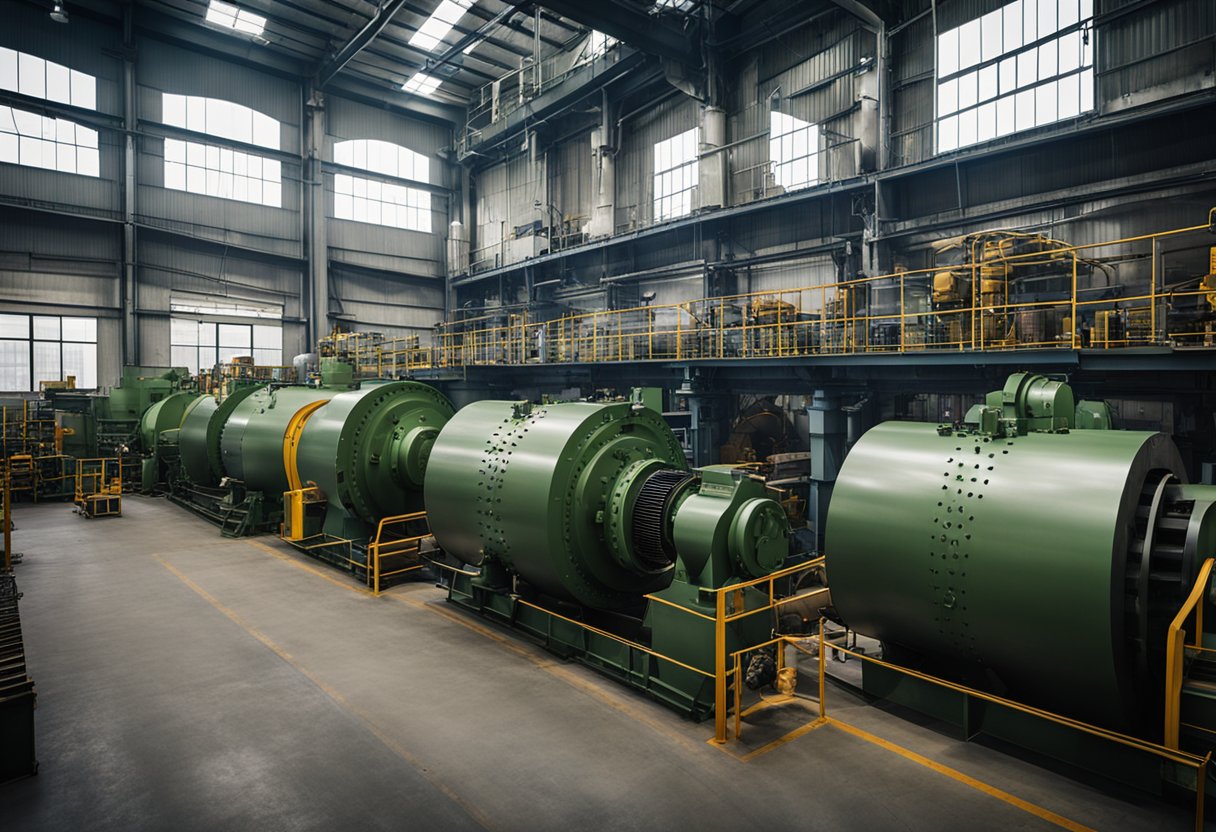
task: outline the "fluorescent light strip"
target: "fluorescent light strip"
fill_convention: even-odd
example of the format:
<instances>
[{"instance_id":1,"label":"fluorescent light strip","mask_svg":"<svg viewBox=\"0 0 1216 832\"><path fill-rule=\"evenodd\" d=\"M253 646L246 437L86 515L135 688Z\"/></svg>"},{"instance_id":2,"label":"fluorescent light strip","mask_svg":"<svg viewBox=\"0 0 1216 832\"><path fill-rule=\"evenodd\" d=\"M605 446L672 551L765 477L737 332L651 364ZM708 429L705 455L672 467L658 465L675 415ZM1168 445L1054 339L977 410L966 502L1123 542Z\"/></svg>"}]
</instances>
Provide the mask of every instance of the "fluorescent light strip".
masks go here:
<instances>
[{"instance_id":1,"label":"fluorescent light strip","mask_svg":"<svg viewBox=\"0 0 1216 832\"><path fill-rule=\"evenodd\" d=\"M206 15L207 21L220 26L254 36L259 36L263 33L267 19L263 16L241 9L234 5L217 0L211 0Z\"/></svg>"},{"instance_id":2,"label":"fluorescent light strip","mask_svg":"<svg viewBox=\"0 0 1216 832\"><path fill-rule=\"evenodd\" d=\"M424 96L431 96L442 82L439 78L420 72L410 78L403 84L402 89L406 92Z\"/></svg>"},{"instance_id":3,"label":"fluorescent light strip","mask_svg":"<svg viewBox=\"0 0 1216 832\"><path fill-rule=\"evenodd\" d=\"M409 45L428 51L433 51L449 33L464 14L473 4L475 0L441 0L440 4L409 40Z\"/></svg>"}]
</instances>

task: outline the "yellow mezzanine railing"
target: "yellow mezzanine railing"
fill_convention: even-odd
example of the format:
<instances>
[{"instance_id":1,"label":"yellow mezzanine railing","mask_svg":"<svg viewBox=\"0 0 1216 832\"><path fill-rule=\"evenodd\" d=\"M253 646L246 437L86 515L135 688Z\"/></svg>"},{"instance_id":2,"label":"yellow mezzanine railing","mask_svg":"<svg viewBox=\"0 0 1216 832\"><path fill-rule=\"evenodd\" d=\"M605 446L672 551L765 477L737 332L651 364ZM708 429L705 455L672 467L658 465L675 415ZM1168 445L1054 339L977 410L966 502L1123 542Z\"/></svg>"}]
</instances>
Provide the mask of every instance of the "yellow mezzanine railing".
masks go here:
<instances>
[{"instance_id":1,"label":"yellow mezzanine railing","mask_svg":"<svg viewBox=\"0 0 1216 832\"><path fill-rule=\"evenodd\" d=\"M671 360L780 358L939 351L989 351L1176 346L1216 346L1216 277L1212 273L1211 241L1196 236L1213 228L1215 208L1205 224L1075 246L1022 232L1000 231L972 235L970 264L936 266L807 286L605 311L575 312L549 320L533 321L526 312L485 316L442 324L429 347L420 346L417 336L385 340L344 332L341 344L365 376L398 377L420 370L485 365L563 364ZM1027 292L1022 300L1009 297L1012 284L1042 282L1049 288ZM966 284L970 289L953 293L935 282L944 278ZM1018 242L1035 249L1016 254ZM1190 279L1175 281L1177 273L1191 274Z\"/></svg>"}]
</instances>

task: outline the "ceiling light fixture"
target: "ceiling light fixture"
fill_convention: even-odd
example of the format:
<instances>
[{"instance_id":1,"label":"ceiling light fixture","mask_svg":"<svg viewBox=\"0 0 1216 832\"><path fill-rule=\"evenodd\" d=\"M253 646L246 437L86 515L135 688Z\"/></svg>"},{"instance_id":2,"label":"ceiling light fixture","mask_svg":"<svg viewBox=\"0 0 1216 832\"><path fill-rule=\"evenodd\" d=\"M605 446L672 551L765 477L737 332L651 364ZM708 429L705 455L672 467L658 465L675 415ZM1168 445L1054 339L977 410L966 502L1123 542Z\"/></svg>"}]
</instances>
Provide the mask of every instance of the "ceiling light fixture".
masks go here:
<instances>
[{"instance_id":1,"label":"ceiling light fixture","mask_svg":"<svg viewBox=\"0 0 1216 832\"><path fill-rule=\"evenodd\" d=\"M69 18L68 13L62 0L56 0L54 7L49 16L54 22L65 24L69 23Z\"/></svg>"}]
</instances>

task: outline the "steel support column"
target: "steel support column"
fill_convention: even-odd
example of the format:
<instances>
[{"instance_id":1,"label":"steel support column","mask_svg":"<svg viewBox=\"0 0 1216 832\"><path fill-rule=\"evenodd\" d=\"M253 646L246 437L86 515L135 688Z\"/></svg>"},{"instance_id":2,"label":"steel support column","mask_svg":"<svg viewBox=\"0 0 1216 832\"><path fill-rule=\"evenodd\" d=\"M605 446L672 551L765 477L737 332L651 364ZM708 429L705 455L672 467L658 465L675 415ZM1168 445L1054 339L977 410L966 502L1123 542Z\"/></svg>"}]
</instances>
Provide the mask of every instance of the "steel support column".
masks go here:
<instances>
[{"instance_id":1,"label":"steel support column","mask_svg":"<svg viewBox=\"0 0 1216 832\"><path fill-rule=\"evenodd\" d=\"M123 319L123 333L121 359L122 365L136 365L140 363L140 346L135 311L138 305L136 262L136 198L137 188L135 143L136 115L135 50L132 29L133 4L126 4L123 9L123 125L124 133L123 174L122 285L120 294Z\"/></svg>"},{"instance_id":2,"label":"steel support column","mask_svg":"<svg viewBox=\"0 0 1216 832\"><path fill-rule=\"evenodd\" d=\"M324 99L320 92L313 90L306 101L306 121L304 135L306 160L302 199L305 215L308 219L307 242L309 305L305 312L308 321L306 351L315 349L320 338L328 334L330 329L329 304L328 248L324 175L322 164L326 121Z\"/></svg>"}]
</instances>

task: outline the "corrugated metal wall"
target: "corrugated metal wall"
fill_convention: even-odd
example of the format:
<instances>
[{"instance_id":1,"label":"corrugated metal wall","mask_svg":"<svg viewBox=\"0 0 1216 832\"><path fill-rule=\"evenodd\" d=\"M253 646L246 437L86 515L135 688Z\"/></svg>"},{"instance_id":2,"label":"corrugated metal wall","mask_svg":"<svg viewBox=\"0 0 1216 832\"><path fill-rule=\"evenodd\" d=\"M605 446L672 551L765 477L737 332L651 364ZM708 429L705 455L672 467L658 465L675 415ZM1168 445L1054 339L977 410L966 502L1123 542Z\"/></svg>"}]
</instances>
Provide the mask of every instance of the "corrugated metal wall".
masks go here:
<instances>
[{"instance_id":1,"label":"corrugated metal wall","mask_svg":"<svg viewBox=\"0 0 1216 832\"><path fill-rule=\"evenodd\" d=\"M653 219L654 145L698 126L700 122L700 110L698 102L678 93L654 107L646 109L625 121L619 129L619 147L615 162L615 228L619 232L652 225ZM698 203L694 197L694 209Z\"/></svg>"},{"instance_id":2,"label":"corrugated metal wall","mask_svg":"<svg viewBox=\"0 0 1216 832\"><path fill-rule=\"evenodd\" d=\"M524 152L503 163L483 170L476 177L475 229L473 239L472 261L490 267L518 261L537 253L547 242L537 237L515 235L515 229L545 218L544 205L548 204L546 162L543 152L534 161L528 152Z\"/></svg>"},{"instance_id":3,"label":"corrugated metal wall","mask_svg":"<svg viewBox=\"0 0 1216 832\"><path fill-rule=\"evenodd\" d=\"M149 365L170 361L168 322L173 291L197 293L282 307L285 359L304 349L308 249L301 205L303 92L300 83L249 66L143 35L137 36L136 289L139 361ZM98 315L100 379L107 386L118 379L122 357L122 59L121 29L75 13L69 28L54 24L40 6L3 0L0 44L97 76L97 114L87 122L100 130L100 178L92 178L0 163L0 310ZM327 135L322 158L331 159L333 141L356 138L382 139L408 147L431 158L432 234L333 220L327 222L333 307L391 334L427 330L443 315L446 237L454 169L442 153L452 145L451 129L331 95L326 101ZM282 208L276 208L164 189L163 137L177 134L162 125L161 101L164 92L214 97L244 105L280 121L281 151L264 153L282 162ZM327 174L326 211L332 215L332 175ZM40 213L7 206L38 206Z\"/></svg>"},{"instance_id":4,"label":"corrugated metal wall","mask_svg":"<svg viewBox=\"0 0 1216 832\"><path fill-rule=\"evenodd\" d=\"M1215 86L1212 68L1216 63L1216 4L1205 0L1164 0L1143 4L1127 0L1095 0L1095 66L1098 80L1096 116ZM931 159L935 152L933 125L936 92L934 33L934 16L929 14L890 37L892 79L891 146L894 164L908 164ZM1002 0L945 0L936 4L936 31L944 32L1006 5ZM1025 138L1025 132L991 143L997 145ZM1040 132L1050 132L1062 126L1041 128Z\"/></svg>"},{"instance_id":5,"label":"corrugated metal wall","mask_svg":"<svg viewBox=\"0 0 1216 832\"><path fill-rule=\"evenodd\" d=\"M857 105L862 83L854 70L876 55L875 37L845 13L831 13L776 39L742 61L727 93L728 201L732 206L781 193L771 185L768 135L770 112L774 105L783 112L820 125L823 133L821 170L825 179L840 180L858 174L856 144L861 132L862 111ZM581 225L590 217L594 204L590 134L583 133L546 148L547 178L542 173L542 163L530 164L528 151L519 152L508 160L478 170L474 261L486 268L520 261L536 252L526 244L509 244L514 228L544 217L533 205L547 196L555 211ZM615 163L615 228L618 233L653 225L653 145L701 124L701 105L695 100L672 90L660 101L629 114L620 125Z\"/></svg>"},{"instance_id":6,"label":"corrugated metal wall","mask_svg":"<svg viewBox=\"0 0 1216 832\"><path fill-rule=\"evenodd\" d=\"M334 142L355 139L371 139L392 142L427 157L431 190L431 234L333 218L333 174L326 173L327 236L329 248L331 297L340 313L353 316L352 329L382 331L393 335L428 331L444 315L445 243L451 210L453 172L443 153L452 146L450 129L410 119L398 113L331 96L326 103L326 131L324 157L332 160Z\"/></svg>"},{"instance_id":7,"label":"corrugated metal wall","mask_svg":"<svg viewBox=\"0 0 1216 832\"><path fill-rule=\"evenodd\" d=\"M733 89L728 142L741 142L729 152L731 204L739 204L781 193L770 177L770 113L775 110L820 126L821 178L832 182L858 174L856 143L861 139L863 113L857 105L862 81L856 70L866 61L873 61L876 50L875 38L847 14L829 14L809 25L783 35L756 52L745 64Z\"/></svg>"}]
</instances>

